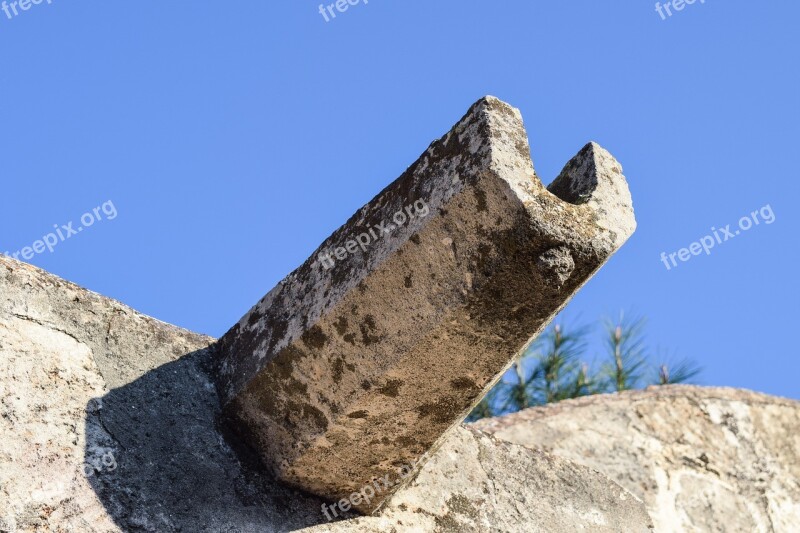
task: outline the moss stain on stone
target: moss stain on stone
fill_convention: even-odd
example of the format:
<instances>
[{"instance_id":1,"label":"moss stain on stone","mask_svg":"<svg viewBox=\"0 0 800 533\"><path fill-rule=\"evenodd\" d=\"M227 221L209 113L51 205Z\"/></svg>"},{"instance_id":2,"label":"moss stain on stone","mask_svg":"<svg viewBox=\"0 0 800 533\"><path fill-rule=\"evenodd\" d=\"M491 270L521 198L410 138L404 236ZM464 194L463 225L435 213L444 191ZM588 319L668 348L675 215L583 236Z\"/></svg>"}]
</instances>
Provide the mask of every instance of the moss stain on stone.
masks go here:
<instances>
[{"instance_id":1,"label":"moss stain on stone","mask_svg":"<svg viewBox=\"0 0 800 533\"><path fill-rule=\"evenodd\" d=\"M348 322L345 316L341 316L333 324L335 329L340 336L345 335L348 326Z\"/></svg>"},{"instance_id":2,"label":"moss stain on stone","mask_svg":"<svg viewBox=\"0 0 800 533\"><path fill-rule=\"evenodd\" d=\"M387 383L378 389L378 392L386 396L391 397L398 397L400 388L403 384L403 381L398 379L389 379Z\"/></svg>"},{"instance_id":3,"label":"moss stain on stone","mask_svg":"<svg viewBox=\"0 0 800 533\"><path fill-rule=\"evenodd\" d=\"M316 349L322 349L325 345L327 341L328 337L324 334L321 328L317 324L311 328L302 336L302 340L310 347Z\"/></svg>"},{"instance_id":4,"label":"moss stain on stone","mask_svg":"<svg viewBox=\"0 0 800 533\"><path fill-rule=\"evenodd\" d=\"M461 412L465 409L463 397L458 396L454 397L444 397L434 402L425 403L417 408L416 410L420 418L424 418L431 417L434 422L439 423L446 423L458 417Z\"/></svg>"},{"instance_id":5,"label":"moss stain on stone","mask_svg":"<svg viewBox=\"0 0 800 533\"><path fill-rule=\"evenodd\" d=\"M379 335L373 335L373 333L377 331L377 325L375 319L372 315L366 315L360 327L362 335L362 343L366 346L379 342L383 337Z\"/></svg>"},{"instance_id":6,"label":"moss stain on stone","mask_svg":"<svg viewBox=\"0 0 800 533\"><path fill-rule=\"evenodd\" d=\"M450 381L451 386L455 389L461 391L479 389L475 382L471 379L467 377L460 377Z\"/></svg>"},{"instance_id":7,"label":"moss stain on stone","mask_svg":"<svg viewBox=\"0 0 800 533\"><path fill-rule=\"evenodd\" d=\"M341 381L345 366L344 360L340 357L338 357L333 361L332 372L332 376L335 383L340 383Z\"/></svg>"}]
</instances>

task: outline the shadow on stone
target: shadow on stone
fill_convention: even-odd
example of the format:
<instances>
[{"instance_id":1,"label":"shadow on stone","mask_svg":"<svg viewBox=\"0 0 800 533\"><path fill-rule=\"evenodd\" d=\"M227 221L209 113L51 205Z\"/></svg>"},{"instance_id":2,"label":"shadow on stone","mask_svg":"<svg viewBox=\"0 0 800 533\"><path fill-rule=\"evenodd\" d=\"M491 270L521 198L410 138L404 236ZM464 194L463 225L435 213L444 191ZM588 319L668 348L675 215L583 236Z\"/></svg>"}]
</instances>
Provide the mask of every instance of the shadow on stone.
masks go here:
<instances>
[{"instance_id":1,"label":"shadow on stone","mask_svg":"<svg viewBox=\"0 0 800 533\"><path fill-rule=\"evenodd\" d=\"M86 408L86 462L84 473L109 514L123 531L249 532L291 531L326 521L320 510L322 501L285 487L261 471L245 450L233 450L218 428L219 404L217 394L209 378L211 350L205 349L188 354L177 360L154 369L131 383L111 391L103 397L91 400Z\"/></svg>"}]
</instances>

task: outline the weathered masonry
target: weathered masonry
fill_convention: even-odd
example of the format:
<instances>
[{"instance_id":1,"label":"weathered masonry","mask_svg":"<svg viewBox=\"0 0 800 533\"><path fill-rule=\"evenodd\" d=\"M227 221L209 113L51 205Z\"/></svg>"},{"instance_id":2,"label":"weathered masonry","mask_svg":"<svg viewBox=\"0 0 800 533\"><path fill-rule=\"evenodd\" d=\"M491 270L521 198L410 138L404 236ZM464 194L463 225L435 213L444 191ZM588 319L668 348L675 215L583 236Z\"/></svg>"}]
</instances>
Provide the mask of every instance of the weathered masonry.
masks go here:
<instances>
[{"instance_id":1,"label":"weathered masonry","mask_svg":"<svg viewBox=\"0 0 800 533\"><path fill-rule=\"evenodd\" d=\"M479 100L447 135L432 144L419 160L326 240L312 257L275 287L222 338L218 346L217 383L229 423L259 454L281 480L334 501L347 497L388 474L395 480L402 469L436 446L496 381L513 360L636 229L630 194L619 163L602 148L591 142L572 159L548 189L535 174L520 113L494 97ZM347 247L360 234L392 224L392 233L342 255L333 266L321 264L318 254ZM394 215L421 201L429 211L395 225ZM394 488L357 507L365 513L377 509Z\"/></svg>"}]
</instances>

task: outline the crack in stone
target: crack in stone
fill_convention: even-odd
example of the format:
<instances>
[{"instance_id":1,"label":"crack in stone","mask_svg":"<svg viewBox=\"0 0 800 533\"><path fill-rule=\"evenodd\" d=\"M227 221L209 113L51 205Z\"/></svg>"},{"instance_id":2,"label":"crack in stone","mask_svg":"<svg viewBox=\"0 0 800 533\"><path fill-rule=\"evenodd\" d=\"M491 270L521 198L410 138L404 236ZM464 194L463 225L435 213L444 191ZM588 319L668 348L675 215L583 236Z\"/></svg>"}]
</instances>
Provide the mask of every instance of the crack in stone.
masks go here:
<instances>
[{"instance_id":1,"label":"crack in stone","mask_svg":"<svg viewBox=\"0 0 800 533\"><path fill-rule=\"evenodd\" d=\"M41 321L32 317L11 312L10 316L26 321L33 323L45 328L68 336L74 340L79 344L85 346L89 349L92 354L93 359L93 352L89 346L84 342L77 338L76 336L69 332L52 324L48 324Z\"/></svg>"}]
</instances>

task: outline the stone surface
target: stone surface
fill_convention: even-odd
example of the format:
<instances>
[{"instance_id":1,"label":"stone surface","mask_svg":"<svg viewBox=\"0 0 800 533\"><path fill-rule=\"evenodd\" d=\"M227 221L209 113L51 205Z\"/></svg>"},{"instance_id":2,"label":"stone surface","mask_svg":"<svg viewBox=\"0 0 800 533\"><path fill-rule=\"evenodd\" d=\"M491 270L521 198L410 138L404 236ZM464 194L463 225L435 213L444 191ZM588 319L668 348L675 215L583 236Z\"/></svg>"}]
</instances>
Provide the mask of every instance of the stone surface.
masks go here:
<instances>
[{"instance_id":1,"label":"stone surface","mask_svg":"<svg viewBox=\"0 0 800 533\"><path fill-rule=\"evenodd\" d=\"M614 532L637 533L652 531L652 524L642 502L617 484L595 471L547 453L497 441L482 432L460 427L451 433L444 445L425 464L417 476L390 499L379 517L363 517L331 525L311 528L307 532L375 532L433 531L450 533L499 531L536 533Z\"/></svg>"},{"instance_id":2,"label":"stone surface","mask_svg":"<svg viewBox=\"0 0 800 533\"><path fill-rule=\"evenodd\" d=\"M800 532L800 402L735 389L669 386L633 392L589 397L525 411L504 417L480 421L473 426L510 442L544 450L602 472L645 501L658 532Z\"/></svg>"},{"instance_id":3,"label":"stone surface","mask_svg":"<svg viewBox=\"0 0 800 533\"><path fill-rule=\"evenodd\" d=\"M0 256L0 531L22 532L37 531L82 532L129 531L165 532L180 531L287 531L318 523L321 501L297 493L246 467L218 430L219 403L208 373L211 338L189 332L142 315L113 300L92 293L31 266Z\"/></svg>"},{"instance_id":4,"label":"stone surface","mask_svg":"<svg viewBox=\"0 0 800 533\"><path fill-rule=\"evenodd\" d=\"M295 531L313 525L312 531L596 531L645 530L648 521L643 505L607 478L588 469L520 446L496 442L485 434L459 428L387 506L384 515L328 523L322 509L323 501L291 490L262 473L246 449L233 450L219 430L220 403L210 377L212 339L164 324L28 265L0 256L0 532L23 532L259 532Z\"/></svg>"},{"instance_id":5,"label":"stone surface","mask_svg":"<svg viewBox=\"0 0 800 533\"><path fill-rule=\"evenodd\" d=\"M60 333L77 341L89 349L106 386L113 387L128 383L144 372L192 351L209 346L215 339L192 333L141 314L118 302L77 286L29 265L0 255L0 308L7 317L20 319Z\"/></svg>"},{"instance_id":6,"label":"stone surface","mask_svg":"<svg viewBox=\"0 0 800 533\"><path fill-rule=\"evenodd\" d=\"M325 241L311 258L273 289L224 336L220 343L219 388L230 426L257 451L274 474L285 482L336 501L375 479L394 474L440 444L506 369L512 360L633 232L635 225L630 195L619 164L601 147L591 142L569 163L548 192L534 172L520 112L492 96L477 102L448 135L433 143L417 162ZM382 502L380 498L357 506L366 513L375 510Z\"/></svg>"}]
</instances>

